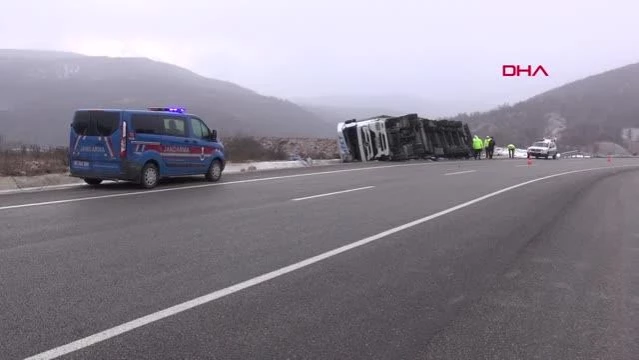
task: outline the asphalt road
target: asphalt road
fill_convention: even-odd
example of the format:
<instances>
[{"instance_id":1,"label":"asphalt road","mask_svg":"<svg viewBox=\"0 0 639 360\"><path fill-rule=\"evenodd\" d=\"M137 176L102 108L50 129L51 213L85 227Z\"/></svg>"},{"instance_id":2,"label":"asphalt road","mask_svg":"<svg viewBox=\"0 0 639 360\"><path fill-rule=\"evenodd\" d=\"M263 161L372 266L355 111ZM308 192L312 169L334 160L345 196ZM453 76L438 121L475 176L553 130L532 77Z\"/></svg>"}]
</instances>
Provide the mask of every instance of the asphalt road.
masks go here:
<instances>
[{"instance_id":1,"label":"asphalt road","mask_svg":"<svg viewBox=\"0 0 639 360\"><path fill-rule=\"evenodd\" d=\"M633 359L639 352L639 163L633 159L565 160L537 160L531 167L521 160L355 165L227 176L222 183L171 182L149 192L120 184L93 189L87 187L0 196L0 359L19 359L47 352L40 358L91 359Z\"/></svg>"}]
</instances>

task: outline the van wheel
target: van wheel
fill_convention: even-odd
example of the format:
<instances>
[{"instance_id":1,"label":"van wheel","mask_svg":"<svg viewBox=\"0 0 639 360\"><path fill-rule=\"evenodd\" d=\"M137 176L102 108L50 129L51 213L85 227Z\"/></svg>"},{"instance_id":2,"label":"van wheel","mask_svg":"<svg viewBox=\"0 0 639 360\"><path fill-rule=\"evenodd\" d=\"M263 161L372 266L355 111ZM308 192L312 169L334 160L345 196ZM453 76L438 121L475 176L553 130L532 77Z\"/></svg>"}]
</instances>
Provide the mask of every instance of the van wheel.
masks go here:
<instances>
[{"instance_id":1,"label":"van wheel","mask_svg":"<svg viewBox=\"0 0 639 360\"><path fill-rule=\"evenodd\" d=\"M99 185L103 181L102 179L92 178L85 178L83 179L87 184L92 185Z\"/></svg>"},{"instance_id":2,"label":"van wheel","mask_svg":"<svg viewBox=\"0 0 639 360\"><path fill-rule=\"evenodd\" d=\"M213 160L205 176L206 180L207 180L211 182L215 182L219 181L222 175L222 166L220 161L218 160Z\"/></svg>"},{"instance_id":3,"label":"van wheel","mask_svg":"<svg viewBox=\"0 0 639 360\"><path fill-rule=\"evenodd\" d=\"M159 172L157 166L150 162L145 164L141 172L141 184L143 188L149 189L153 188L158 185L159 179Z\"/></svg>"}]
</instances>

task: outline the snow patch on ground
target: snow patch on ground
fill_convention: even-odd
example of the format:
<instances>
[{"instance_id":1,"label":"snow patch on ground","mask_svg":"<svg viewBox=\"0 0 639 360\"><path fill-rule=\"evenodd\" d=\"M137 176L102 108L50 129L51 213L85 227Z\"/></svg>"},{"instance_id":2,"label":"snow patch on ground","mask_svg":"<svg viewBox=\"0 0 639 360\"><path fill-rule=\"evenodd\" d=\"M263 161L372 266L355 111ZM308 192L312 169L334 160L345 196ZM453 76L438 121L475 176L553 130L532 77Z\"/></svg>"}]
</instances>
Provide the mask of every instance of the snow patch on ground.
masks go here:
<instances>
[{"instance_id":1,"label":"snow patch on ground","mask_svg":"<svg viewBox=\"0 0 639 360\"><path fill-rule=\"evenodd\" d=\"M496 147L493 156L496 158L508 158L508 148ZM516 149L515 152L515 158L527 158L527 150L525 149Z\"/></svg>"},{"instance_id":2,"label":"snow patch on ground","mask_svg":"<svg viewBox=\"0 0 639 360\"><path fill-rule=\"evenodd\" d=\"M235 173L257 171L293 168L297 168L315 166L322 166L336 164L341 162L339 159L335 160L316 160L306 159L308 160L290 161L281 161L259 162L237 163L239 164L228 163L225 168L224 173Z\"/></svg>"}]
</instances>

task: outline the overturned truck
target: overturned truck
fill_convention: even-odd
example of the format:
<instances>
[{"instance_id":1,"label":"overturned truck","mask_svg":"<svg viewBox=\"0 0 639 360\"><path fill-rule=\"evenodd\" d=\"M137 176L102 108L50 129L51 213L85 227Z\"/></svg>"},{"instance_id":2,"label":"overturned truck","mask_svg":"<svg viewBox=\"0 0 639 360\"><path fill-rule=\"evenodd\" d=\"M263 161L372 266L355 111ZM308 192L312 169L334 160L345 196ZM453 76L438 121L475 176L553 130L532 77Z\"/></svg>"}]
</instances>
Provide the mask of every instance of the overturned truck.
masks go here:
<instances>
[{"instance_id":1,"label":"overturned truck","mask_svg":"<svg viewBox=\"0 0 639 360\"><path fill-rule=\"evenodd\" d=\"M432 120L421 118L415 113L395 117L383 115L361 120L352 119L338 124L338 144L341 158L343 162L360 161L364 162L377 160L398 161L413 159L438 158L466 158L471 156L472 142L469 126L459 121L439 120Z\"/></svg>"}]
</instances>

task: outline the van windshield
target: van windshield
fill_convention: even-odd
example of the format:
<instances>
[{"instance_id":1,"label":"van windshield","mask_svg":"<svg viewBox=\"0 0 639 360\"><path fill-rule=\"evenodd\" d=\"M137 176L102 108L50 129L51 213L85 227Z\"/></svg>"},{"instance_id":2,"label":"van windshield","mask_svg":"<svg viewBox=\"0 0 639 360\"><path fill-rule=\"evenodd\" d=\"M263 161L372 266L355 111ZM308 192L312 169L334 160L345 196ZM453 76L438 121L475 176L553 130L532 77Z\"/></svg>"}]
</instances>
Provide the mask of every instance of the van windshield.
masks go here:
<instances>
[{"instance_id":1,"label":"van windshield","mask_svg":"<svg viewBox=\"0 0 639 360\"><path fill-rule=\"evenodd\" d=\"M536 142L531 146L538 147L543 147L545 148L549 147L549 144L545 142Z\"/></svg>"}]
</instances>

